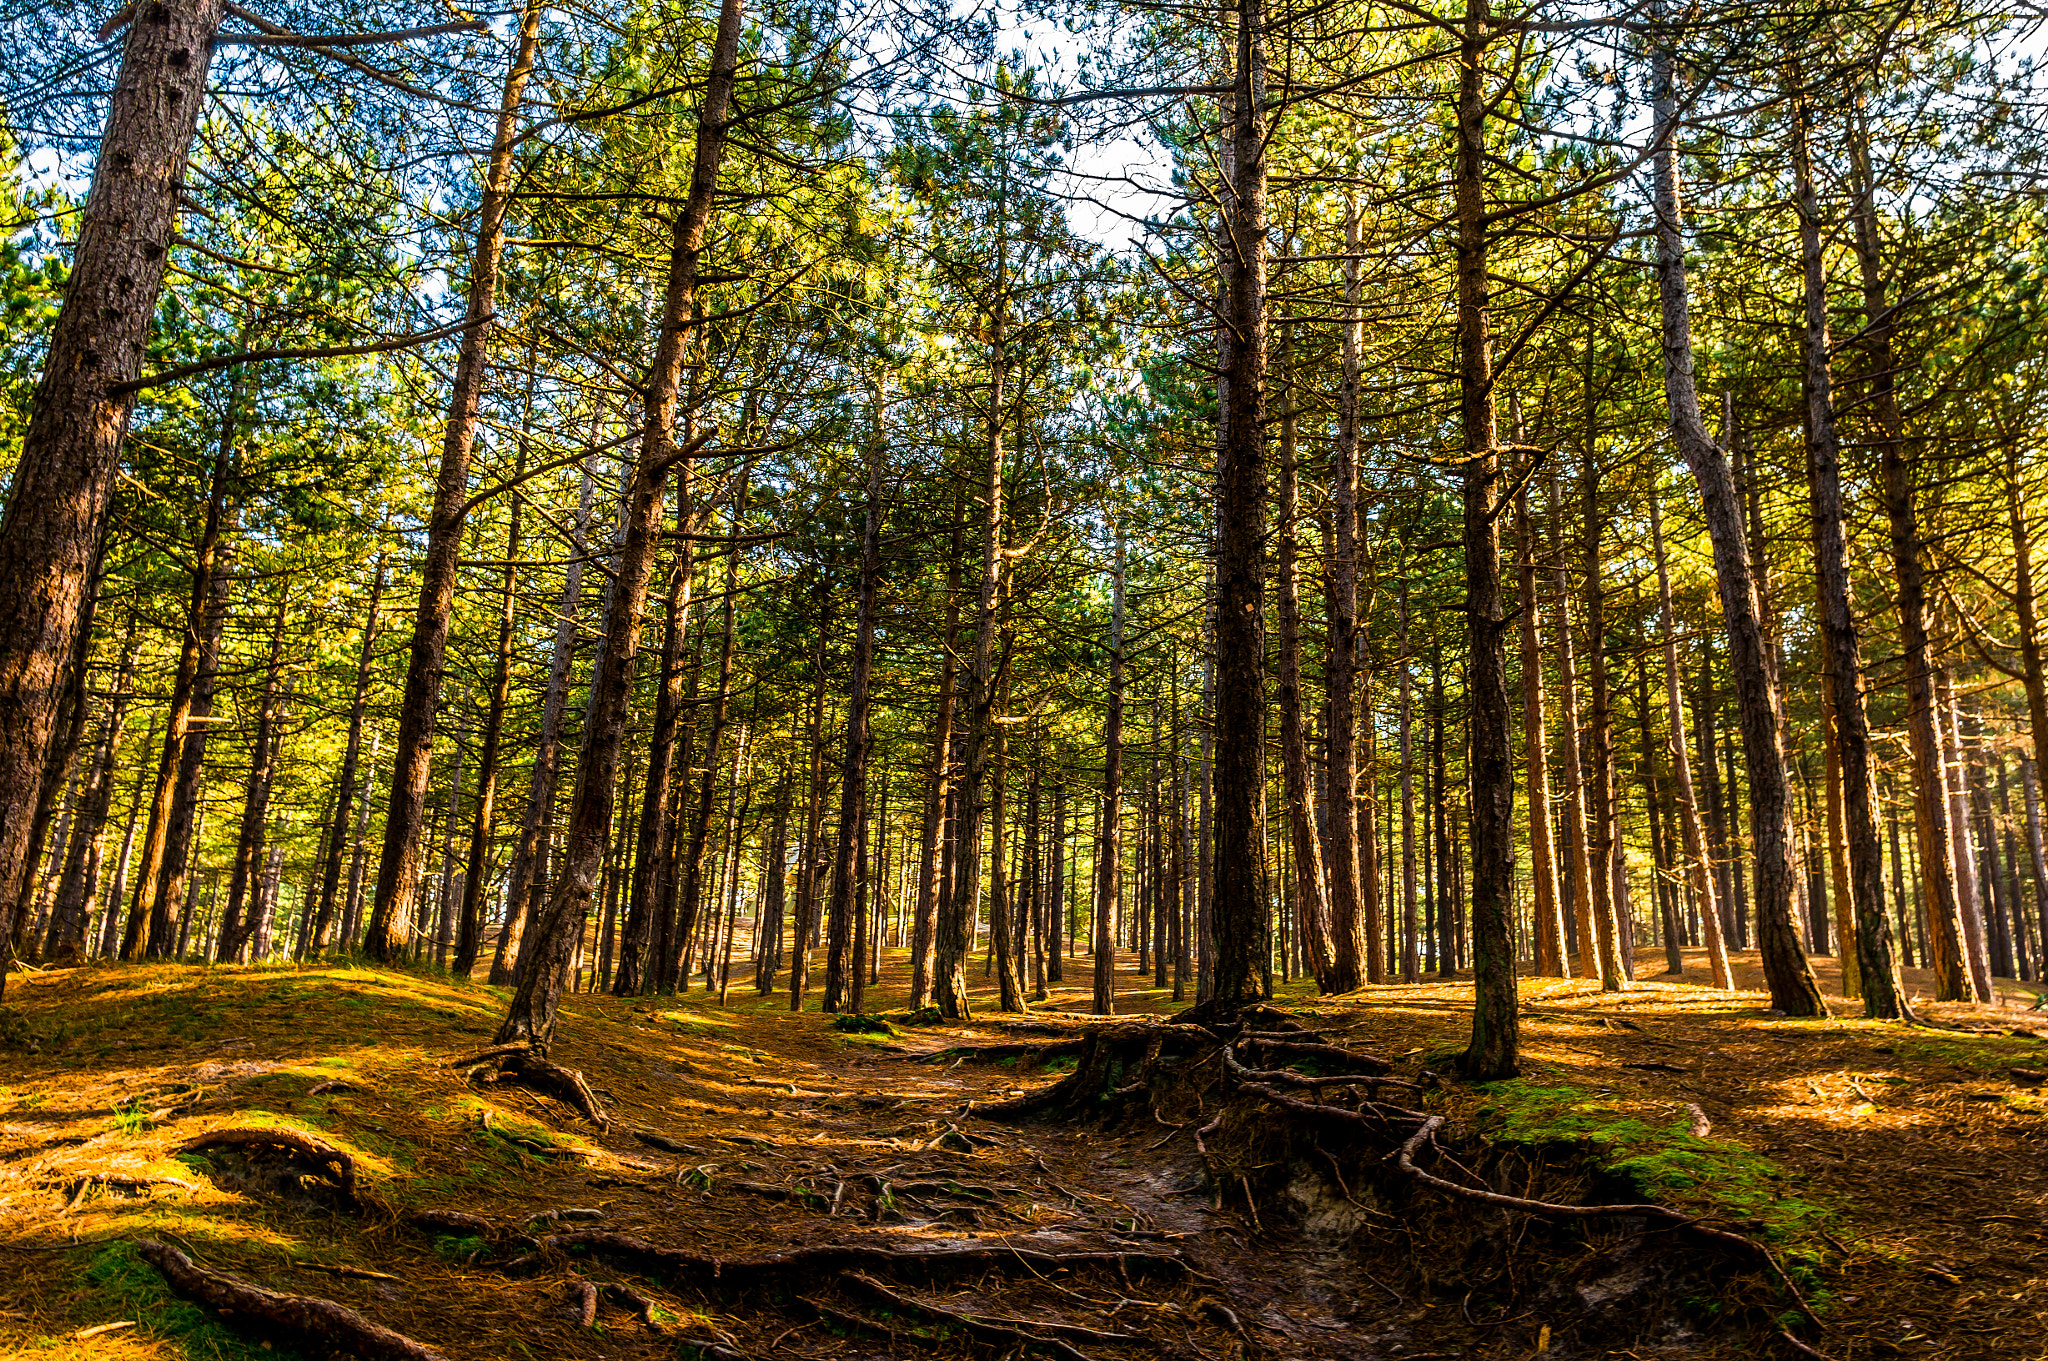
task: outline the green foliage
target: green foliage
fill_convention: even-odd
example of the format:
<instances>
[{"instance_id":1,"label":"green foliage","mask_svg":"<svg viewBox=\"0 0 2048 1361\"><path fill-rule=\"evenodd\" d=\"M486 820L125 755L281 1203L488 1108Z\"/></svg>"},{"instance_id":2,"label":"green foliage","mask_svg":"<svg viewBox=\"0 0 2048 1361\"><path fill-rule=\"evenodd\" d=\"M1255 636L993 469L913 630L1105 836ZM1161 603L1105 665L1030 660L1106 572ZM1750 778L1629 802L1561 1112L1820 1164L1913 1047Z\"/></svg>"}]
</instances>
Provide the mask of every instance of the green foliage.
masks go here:
<instances>
[{"instance_id":1,"label":"green foliage","mask_svg":"<svg viewBox=\"0 0 2048 1361\"><path fill-rule=\"evenodd\" d=\"M843 1013L835 1015L831 1023L831 1029L837 1032L860 1034L878 1034L897 1036L900 1032L880 1014L862 1013Z\"/></svg>"}]
</instances>

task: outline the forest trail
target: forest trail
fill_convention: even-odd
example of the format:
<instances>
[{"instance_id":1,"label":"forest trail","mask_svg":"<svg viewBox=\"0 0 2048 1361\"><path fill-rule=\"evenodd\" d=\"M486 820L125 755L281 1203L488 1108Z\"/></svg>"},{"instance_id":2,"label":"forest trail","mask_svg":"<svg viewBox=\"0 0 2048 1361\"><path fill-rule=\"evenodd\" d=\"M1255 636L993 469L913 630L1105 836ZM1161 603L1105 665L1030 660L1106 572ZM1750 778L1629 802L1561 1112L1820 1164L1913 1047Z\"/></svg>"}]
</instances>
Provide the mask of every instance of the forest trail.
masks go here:
<instances>
[{"instance_id":1,"label":"forest trail","mask_svg":"<svg viewBox=\"0 0 2048 1361\"><path fill-rule=\"evenodd\" d=\"M1773 1247L1826 1325L1815 1330L1747 1268L1691 1247L1676 1266L1640 1251L1656 1235L1565 1232L1429 1194L1389 1194L1386 1145L1349 1147L1326 1132L1266 1159L1277 1120L1240 1101L1198 1126L1185 1093L1159 1088L1123 1120L986 1121L974 1110L1044 1083L1073 1059L955 1054L959 1045L1053 1043L1082 1028L1079 985L1059 989L1040 1016L842 1034L817 1012L788 1013L786 994L569 1000L556 1050L612 1107L608 1130L518 1087L467 1087L447 1061L482 1044L503 1005L497 991L411 973L354 969L89 968L25 976L14 999L35 1053L11 1049L0 1104L0 1354L70 1357L270 1357L167 1291L130 1240L161 1239L215 1272L344 1304L450 1358L965 1355L1419 1357L1799 1355L1779 1327L1828 1358L2048 1356L2048 1171L2042 1166L2048 1017L2011 1008L1942 1012L1977 1032L1770 1017L1757 996L1658 981L1646 951L1642 980L1617 997L1576 981L1524 980L1524 1078L1474 1089L1449 1081L1416 1099L1462 1133L1434 1170L1458 1176L1482 1132L1524 1155L1529 1195L1556 1200L1656 1200L1719 1214ZM1395 1075L1425 1084L1464 1037L1470 984L1454 979L1318 1001L1284 985L1275 1001L1338 1043L1395 1061ZM361 1188L355 1206L252 1155L175 1153L206 1130L283 1126L350 1153ZM512 1235L562 1233L557 1252L520 1264L512 1247L407 1223L428 1208L479 1215ZM608 1250L591 1232L636 1237L726 1262L721 1280ZM1723 1287L1724 1326L1680 1308L1690 1270ZM1124 958L1117 985L1126 1013L1173 1009ZM835 1244L885 1252L784 1270L763 1255ZM901 1009L903 958L891 951L869 1005ZM576 1318L583 1280L626 1288L600 1297L594 1330ZM934 1267L905 1254L996 1250ZM1473 1222L1495 1217L1513 1231L1459 1241ZM651 1303L658 1334L630 1306Z\"/></svg>"}]
</instances>

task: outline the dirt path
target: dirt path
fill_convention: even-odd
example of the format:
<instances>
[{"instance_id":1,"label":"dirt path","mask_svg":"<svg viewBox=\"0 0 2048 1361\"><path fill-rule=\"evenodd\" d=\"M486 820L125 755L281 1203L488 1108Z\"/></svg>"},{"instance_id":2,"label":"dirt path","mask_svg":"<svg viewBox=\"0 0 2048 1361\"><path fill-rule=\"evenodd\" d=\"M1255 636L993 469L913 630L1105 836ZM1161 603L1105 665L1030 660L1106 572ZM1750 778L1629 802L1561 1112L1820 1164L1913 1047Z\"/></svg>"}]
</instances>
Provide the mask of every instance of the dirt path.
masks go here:
<instances>
[{"instance_id":1,"label":"dirt path","mask_svg":"<svg viewBox=\"0 0 2048 1361\"><path fill-rule=\"evenodd\" d=\"M1261 1161L1282 1120L1209 1087L1156 1086L1115 1120L986 1121L976 1110L1051 1081L1072 1059L963 1062L946 1052L964 1044L1054 1042L1080 1030L1081 985L1060 989L1023 1032L993 1012L971 1025L843 1034L778 998L573 999L555 1057L586 1072L614 1114L601 1131L550 1099L508 1087L469 1088L444 1064L486 1037L502 1002L490 989L372 970L202 970L155 966L54 972L24 979L16 997L38 1053L9 1052L0 1102L0 1345L53 1357L263 1356L202 1311L169 1297L130 1240L170 1241L203 1265L276 1289L336 1299L450 1357L877 1356L994 1354L1369 1357L1753 1354L1754 1343L1645 1319L1644 1269L1615 1244L1552 1242L1526 1226L1461 1239L1480 1214L1464 1203L1376 1192L1386 1146L1328 1130ZM2048 1107L2022 1074L2048 1066L2048 1045L2029 1037L1771 1018L1755 997L1648 979L1616 998L1568 981L1525 984L1527 1067L1520 1083L1474 1091L1450 1083L1425 1098L1456 1127L1509 1139L1546 1193L1610 1194L1603 1160L1624 1170L1653 1134L1711 1161L1722 1212L1796 1228L1823 1248L1808 1291L1828 1327L1801 1333L1827 1357L2047 1357L2041 1239L2048 1185L2040 1154ZM1284 987L1279 1001L1338 1042L1397 1061L1396 1074L1426 1084L1464 1033L1468 983L1380 988L1318 1004ZM297 1129L355 1157L364 1201L354 1210L252 1178L251 1168L174 1152L204 1130L255 1125ZM519 1247L408 1227L405 1216L428 1207L477 1214L515 1235L569 1234L541 1259L507 1274ZM586 1236L619 1234L734 1264L649 1268ZM615 1298L601 1300L595 1330L573 1317L584 1282L624 1285L655 1305L659 1334ZM1173 1007L1122 961L1120 1011ZM892 952L869 1006L901 1008L902 958ZM2023 1030L2039 1015L1984 1009L1945 1020ZM1570 1319L1605 1310L1628 1339L1611 1349ZM761 1266L762 1255L830 1246L869 1255ZM1791 1313L1753 1280L1760 1309ZM1682 1176L1659 1198L1688 1204Z\"/></svg>"}]
</instances>

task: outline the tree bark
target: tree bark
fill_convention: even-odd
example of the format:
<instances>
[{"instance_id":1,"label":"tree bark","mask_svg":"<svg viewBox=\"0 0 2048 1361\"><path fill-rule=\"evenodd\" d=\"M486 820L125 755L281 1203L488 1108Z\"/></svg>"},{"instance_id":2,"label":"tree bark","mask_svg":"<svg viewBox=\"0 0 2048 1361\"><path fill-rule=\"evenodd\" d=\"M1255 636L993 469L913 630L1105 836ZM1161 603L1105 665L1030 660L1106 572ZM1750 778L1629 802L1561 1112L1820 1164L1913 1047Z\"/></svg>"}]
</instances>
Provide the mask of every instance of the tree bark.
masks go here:
<instances>
[{"instance_id":1,"label":"tree bark","mask_svg":"<svg viewBox=\"0 0 2048 1361\"><path fill-rule=\"evenodd\" d=\"M826 785L824 759L825 736L824 721L827 651L831 597L830 582L821 578L815 590L818 600L818 620L813 663L814 675L809 743L810 761L806 823L798 864L797 899L792 948L789 1010L800 1012L808 980L809 952L817 907L816 883Z\"/></svg>"},{"instance_id":2,"label":"tree bark","mask_svg":"<svg viewBox=\"0 0 2048 1361\"><path fill-rule=\"evenodd\" d=\"M84 962L88 946L88 928L97 907L105 831L114 789L114 773L135 683L136 646L135 621L131 614L121 658L92 760L91 774L80 796L76 823L57 892L43 958L49 964L60 968Z\"/></svg>"},{"instance_id":3,"label":"tree bark","mask_svg":"<svg viewBox=\"0 0 2048 1361\"><path fill-rule=\"evenodd\" d=\"M704 894L703 889L712 821L716 810L716 787L721 748L727 728L734 674L740 521L750 483L751 463L741 473L734 496L724 570L720 661L717 687L706 726L702 757L703 768L688 842L678 871L676 923L672 950L685 956L694 930L698 927ZM671 977L682 990L688 989L687 969L678 961L673 965L665 958L656 974L656 985L665 991ZM717 905L714 897L711 916L715 924Z\"/></svg>"},{"instance_id":4,"label":"tree bark","mask_svg":"<svg viewBox=\"0 0 2048 1361\"><path fill-rule=\"evenodd\" d=\"M1564 928L1556 861L1548 767L1549 763L1536 586L1534 532L1524 489L1517 493L1519 614L1521 659L1524 705L1525 759L1527 773L1536 974L1570 977L1564 950Z\"/></svg>"},{"instance_id":5,"label":"tree bark","mask_svg":"<svg viewBox=\"0 0 2048 1361\"><path fill-rule=\"evenodd\" d=\"M1823 648L1835 761L1847 860L1848 909L1853 912L1853 931L1846 931L1840 951L1846 997L1862 996L1867 1017L1908 1018L1883 901L1882 847L1877 826L1868 719L1863 696L1860 640L1851 605L1844 510L1840 479L1841 451L1836 425L1819 208L1808 161L1808 108L1803 99L1794 109L1795 198L1800 224L1804 311L1802 342L1809 433L1809 479Z\"/></svg>"},{"instance_id":6,"label":"tree bark","mask_svg":"<svg viewBox=\"0 0 2048 1361\"><path fill-rule=\"evenodd\" d=\"M1490 321L1484 137L1487 104L1482 80L1490 14L1486 0L1467 0L1462 34L1457 113L1458 148L1454 188L1457 240L1458 352L1461 399L1463 544L1466 580L1467 689L1474 999L1471 1039L1459 1065L1468 1076L1482 1080L1510 1079L1518 1072L1518 1001L1513 933L1513 769L1501 602L1497 504L1499 463Z\"/></svg>"},{"instance_id":7,"label":"tree bark","mask_svg":"<svg viewBox=\"0 0 2048 1361\"><path fill-rule=\"evenodd\" d=\"M1610 869L1617 846L1611 689L1607 675L1604 599L1600 554L1599 470L1596 457L1595 396L1593 381L1593 336L1588 327L1585 382L1587 432L1583 468L1585 530L1583 561L1587 662L1590 698L1589 762L1589 854L1595 951L1602 992L1620 991L1632 971L1626 965L1621 948L1620 908Z\"/></svg>"},{"instance_id":8,"label":"tree bark","mask_svg":"<svg viewBox=\"0 0 2048 1361\"><path fill-rule=\"evenodd\" d=\"M110 395L109 389L139 376L176 227L176 200L204 99L211 45L222 15L222 0L147 0L130 23L60 308L52 330L0 526L0 806L20 811L34 806L56 729L63 668L74 650L80 605L90 587L133 403L133 394ZM28 817L0 818L0 904L18 904L31 872ZM0 941L12 937L12 911L5 912Z\"/></svg>"},{"instance_id":9,"label":"tree bark","mask_svg":"<svg viewBox=\"0 0 2048 1361\"><path fill-rule=\"evenodd\" d=\"M230 880L229 896L219 927L215 958L223 963L236 961L254 928L253 914L245 920L244 907L258 867L265 859L269 800L273 782L274 734L283 658L284 627L288 592L281 592L273 621L270 651L251 751L251 768L245 788L244 808Z\"/></svg>"},{"instance_id":10,"label":"tree bark","mask_svg":"<svg viewBox=\"0 0 2048 1361\"><path fill-rule=\"evenodd\" d=\"M1104 776L1092 915L1093 966L1091 1011L1099 1016L1115 1013L1114 968L1115 945L1111 919L1120 897L1122 796L1122 756L1125 697L1125 599L1126 543L1121 519L1116 522L1112 580L1109 691L1109 705L1104 731Z\"/></svg>"},{"instance_id":11,"label":"tree bark","mask_svg":"<svg viewBox=\"0 0 2048 1361\"><path fill-rule=\"evenodd\" d=\"M1297 471L1298 419L1291 378L1282 359L1285 388L1282 395L1279 482L1279 532L1277 536L1277 608L1280 636L1276 673L1276 696L1281 732L1283 782L1291 841L1293 878L1304 966L1325 996L1339 991L1332 952L1330 907L1320 839L1317 833L1302 709L1301 654L1301 616L1297 568L1299 549L1295 526L1298 513Z\"/></svg>"},{"instance_id":12,"label":"tree bark","mask_svg":"<svg viewBox=\"0 0 2048 1361\"><path fill-rule=\"evenodd\" d=\"M1655 99L1656 142L1654 178L1663 373L1674 438L1698 486L1713 548L1742 730L1755 858L1758 937L1773 1008L1794 1016L1826 1016L1826 1005L1797 941L1792 921L1792 879L1787 822L1789 791L1778 704L1755 578L1734 481L1725 453L1709 437L1700 413L1695 379L1676 164L1677 108L1669 54L1659 49Z\"/></svg>"},{"instance_id":13,"label":"tree bark","mask_svg":"<svg viewBox=\"0 0 2048 1361\"><path fill-rule=\"evenodd\" d=\"M528 797L507 877L503 919L487 980L495 987L510 983L521 940L539 911L546 838L555 800L557 770L561 760L561 730L565 714L581 603L584 562L589 553L588 531L594 503L594 480L586 463L582 471L577 510L571 528L570 559L555 617L555 629L528 784ZM595 443L596 420L593 416L591 443Z\"/></svg>"},{"instance_id":14,"label":"tree bark","mask_svg":"<svg viewBox=\"0 0 2048 1361\"><path fill-rule=\"evenodd\" d=\"M440 464L426 530L426 546L394 753L394 766L374 902L363 945L371 959L389 963L402 946L395 934L412 915L431 774L432 750L469 493L469 473L488 361L490 319L495 313L520 109L533 66L544 5L531 0L522 9L515 52L505 79L485 174L468 282L464 329L449 399Z\"/></svg>"},{"instance_id":15,"label":"tree bark","mask_svg":"<svg viewBox=\"0 0 2048 1361\"><path fill-rule=\"evenodd\" d=\"M1687 874L1702 921L1703 933L1715 987L1725 991L1734 989L1705 824L1701 816L1692 780L1681 692L1674 611L1661 522L1660 494L1653 492L1649 499L1652 533L1656 557L1661 611L1661 628L1672 767L1687 863Z\"/></svg>"},{"instance_id":16,"label":"tree bark","mask_svg":"<svg viewBox=\"0 0 2048 1361\"><path fill-rule=\"evenodd\" d=\"M493 1043L524 1042L542 1053L551 1045L556 1015L588 914L613 814L617 766L627 723L633 669L645 600L658 545L664 486L670 467L696 453L691 444L677 448L674 440L681 375L698 330L695 303L701 253L713 205L736 74L742 0L722 0L699 119L688 193L674 223L671 258L654 361L647 380L642 441L629 491L625 531L579 757L576 789L559 877L527 950L519 986Z\"/></svg>"},{"instance_id":17,"label":"tree bark","mask_svg":"<svg viewBox=\"0 0 2048 1361\"><path fill-rule=\"evenodd\" d=\"M456 934L452 971L456 978L468 979L473 972L480 949L483 906L494 820L500 749L509 691L515 600L515 573L520 551L520 521L524 498L515 490L510 504L506 543L506 562L501 579L499 625L486 711L485 729L478 758L476 805L470 834L459 925ZM523 431L516 472L524 472L525 439Z\"/></svg>"},{"instance_id":18,"label":"tree bark","mask_svg":"<svg viewBox=\"0 0 2048 1361\"><path fill-rule=\"evenodd\" d=\"M828 948L822 1010L838 1013L851 995L857 1011L864 960L851 937L861 908L856 890L861 872L856 832L866 820L868 767L871 745L870 722L876 598L880 572L879 542L882 513L882 470L879 432L870 453L853 653L840 788L840 808L830 904L827 913Z\"/></svg>"},{"instance_id":19,"label":"tree bark","mask_svg":"<svg viewBox=\"0 0 2048 1361\"><path fill-rule=\"evenodd\" d=\"M1339 324L1341 353L1331 519L1334 542L1326 569L1329 627L1327 679L1329 714L1326 748L1328 796L1327 872L1330 902L1332 966L1328 983L1333 994L1357 989L1361 980L1359 953L1363 885L1359 829L1358 774L1355 738L1358 708L1356 686L1360 633L1358 613L1358 525L1361 329L1360 219L1355 203L1346 203L1346 258L1343 265L1345 309Z\"/></svg>"},{"instance_id":20,"label":"tree bark","mask_svg":"<svg viewBox=\"0 0 2048 1361\"><path fill-rule=\"evenodd\" d=\"M1227 1015L1262 1000L1267 921L1262 883L1265 708L1262 623L1264 561L1266 305L1266 0L1238 0L1229 114L1225 130L1228 150L1227 228L1221 235L1223 365L1219 377L1220 434L1216 490L1216 567L1213 879L1209 918L1215 947L1208 1004L1212 1012Z\"/></svg>"}]
</instances>

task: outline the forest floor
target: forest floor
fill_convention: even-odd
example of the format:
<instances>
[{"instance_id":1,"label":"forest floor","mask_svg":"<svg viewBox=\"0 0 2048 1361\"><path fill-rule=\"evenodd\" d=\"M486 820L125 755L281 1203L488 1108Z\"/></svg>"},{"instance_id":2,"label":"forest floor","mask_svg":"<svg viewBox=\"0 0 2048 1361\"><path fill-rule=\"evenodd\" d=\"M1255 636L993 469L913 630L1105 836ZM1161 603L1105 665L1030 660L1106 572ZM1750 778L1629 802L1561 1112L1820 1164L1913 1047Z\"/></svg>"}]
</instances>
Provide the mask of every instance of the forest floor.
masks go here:
<instances>
[{"instance_id":1,"label":"forest floor","mask_svg":"<svg viewBox=\"0 0 2048 1361\"><path fill-rule=\"evenodd\" d=\"M1183 1091L1108 1121L985 1121L974 1108L1050 1082L1073 1058L955 1052L958 1045L1057 1042L1085 1029L1085 958L1024 1030L990 1010L970 1026L906 1026L850 1034L776 996L573 997L563 1011L554 1057L584 1072L611 1110L606 1129L522 1087L469 1085L447 1063L487 1042L504 994L426 974L358 968L89 967L16 976L0 1074L0 1356L137 1358L286 1356L170 1293L137 1242L172 1244L203 1268L280 1291L335 1300L449 1358L1051 1356L1072 1358L1677 1356L2043 1358L2048 1347L2048 1013L2013 1006L1932 1008L1941 1029L1772 1017L1760 994L1707 989L1697 954L1680 982L1658 977L1662 953L1643 952L1640 981L1615 996L1578 981L1524 980L1524 1077L1478 1088L1436 1079L1468 1027L1469 981L1380 987L1329 1000L1283 985L1275 1003L1337 1043L1386 1058L1461 1135L1428 1164L1445 1177L1517 1175L1513 1191L1558 1200L1651 1198L1707 1214L1765 1245L1798 1283L1816 1325L1756 1265L1652 1229L1561 1227L1423 1192L1386 1168L1394 1142L1326 1130L1260 1162L1277 1110L1240 1101L1233 1116ZM353 1198L274 1149L178 1151L207 1130L292 1130L353 1156ZM1116 982L1123 1014L1177 1010L1125 957ZM901 1011L905 962L891 950L867 1006ZM484 1216L490 1227L420 1229L407 1216L432 1208ZM1479 1149L1525 1151L1469 1174ZM664 1259L606 1234L685 1250ZM585 1283L602 1289L587 1327Z\"/></svg>"}]
</instances>

